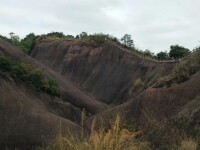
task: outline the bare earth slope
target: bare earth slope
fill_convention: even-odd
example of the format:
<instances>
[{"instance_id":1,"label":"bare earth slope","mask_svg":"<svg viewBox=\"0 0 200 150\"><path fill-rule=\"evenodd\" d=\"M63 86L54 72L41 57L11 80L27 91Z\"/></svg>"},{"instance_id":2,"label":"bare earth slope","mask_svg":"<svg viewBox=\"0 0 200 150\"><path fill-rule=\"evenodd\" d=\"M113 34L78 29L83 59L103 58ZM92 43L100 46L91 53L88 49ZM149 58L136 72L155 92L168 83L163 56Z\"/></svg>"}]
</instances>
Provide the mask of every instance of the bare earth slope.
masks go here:
<instances>
[{"instance_id":1,"label":"bare earth slope","mask_svg":"<svg viewBox=\"0 0 200 150\"><path fill-rule=\"evenodd\" d=\"M32 65L33 67L38 68L47 76L53 77L58 83L61 89L62 96L62 100L67 101L76 106L80 108L86 108L87 111L93 114L101 111L107 108L107 107L105 104L98 101L93 97L88 94L77 87L72 83L68 80L64 78L56 72L52 70L46 66L38 62L10 44L4 41L0 40L0 50L2 54L12 57L16 59L21 60L27 63Z\"/></svg>"},{"instance_id":2,"label":"bare earth slope","mask_svg":"<svg viewBox=\"0 0 200 150\"><path fill-rule=\"evenodd\" d=\"M72 81L77 85L83 88L94 96L99 100L108 104L114 103L119 105L125 101L130 100L130 96L136 96L145 88L152 84L158 79L169 72L175 63L158 63L152 60L143 58L129 51L124 50L119 47L111 42L107 42L99 47L93 47L83 42L78 41L56 40L58 41L42 42L38 42L34 48L32 52L31 56L42 63L48 66L66 78ZM143 89L138 89L133 92L130 90L134 83L137 79L141 79L143 83Z\"/></svg>"},{"instance_id":3,"label":"bare earth slope","mask_svg":"<svg viewBox=\"0 0 200 150\"><path fill-rule=\"evenodd\" d=\"M157 122L164 121L167 119L174 119L175 116L181 112L181 115L178 115L178 119L176 119L180 121L187 116L188 120L188 124L193 121L193 126L199 126L197 120L200 120L200 116L198 115L200 111L198 106L194 110L190 112L185 110L187 110L187 105L195 98L200 95L200 71L199 71L193 75L186 81L182 83L178 84L174 84L170 87L152 88L151 86L136 97L132 97L132 100L129 101L118 106L103 112L95 115L88 119L87 122L88 128L90 128L91 123L94 118L101 118L101 117L109 119L113 117L113 115L117 112L121 113L126 112L127 118L135 120L138 126L144 128L152 121ZM183 112L189 112L189 113L183 115Z\"/></svg>"},{"instance_id":4,"label":"bare earth slope","mask_svg":"<svg viewBox=\"0 0 200 150\"><path fill-rule=\"evenodd\" d=\"M41 64L25 54L20 50L16 48L10 44L0 39L0 56L7 57L14 59L23 61L29 64L35 68L40 69L45 76L52 77L57 81L61 90L61 99L54 97L48 95L42 92L37 91L33 88L28 86L25 84L20 82L16 82L7 74L3 72L0 72L0 150L6 148L1 146L8 145L22 147L29 145L39 145L43 143L47 142L56 135L61 132L64 134L68 131L75 133L80 133L82 130L80 126L79 126L81 114L81 109L85 108L90 114L100 112L107 108L106 105L98 101L93 97L88 94L75 86L69 81L63 78L58 74L47 67Z\"/></svg>"},{"instance_id":5,"label":"bare earth slope","mask_svg":"<svg viewBox=\"0 0 200 150\"><path fill-rule=\"evenodd\" d=\"M81 128L76 124L66 118L73 119L69 117L73 114L76 116L76 110L73 111L73 106L62 104L66 108L62 110L60 107L60 104L57 98L51 97L44 93L38 92L22 84L18 84L11 79L8 75L0 73L0 145L4 144L9 145L9 144L14 145L38 145L46 142L52 138L61 131L63 133L69 130L76 131L80 131ZM53 110L51 106L53 104L55 108L60 109L60 111ZM72 111L73 112L67 114L66 111ZM64 127L60 130L60 124Z\"/></svg>"}]
</instances>

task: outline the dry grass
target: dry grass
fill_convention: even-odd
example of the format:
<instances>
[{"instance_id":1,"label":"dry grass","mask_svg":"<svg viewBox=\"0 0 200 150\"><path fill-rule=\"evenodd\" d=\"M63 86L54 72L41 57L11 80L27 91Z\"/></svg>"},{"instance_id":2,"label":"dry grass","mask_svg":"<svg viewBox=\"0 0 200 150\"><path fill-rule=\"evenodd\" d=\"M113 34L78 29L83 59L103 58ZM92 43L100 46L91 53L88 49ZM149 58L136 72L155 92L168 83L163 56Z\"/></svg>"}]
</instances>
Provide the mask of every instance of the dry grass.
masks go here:
<instances>
[{"instance_id":1,"label":"dry grass","mask_svg":"<svg viewBox=\"0 0 200 150\"><path fill-rule=\"evenodd\" d=\"M131 90L134 91L144 86L144 82L140 79L142 78L139 78L135 80L132 84Z\"/></svg>"},{"instance_id":2,"label":"dry grass","mask_svg":"<svg viewBox=\"0 0 200 150\"><path fill-rule=\"evenodd\" d=\"M106 130L102 128L98 130L94 130L95 121L94 121L92 126L91 133L88 137L84 138L80 138L71 134L70 136L66 137L64 137L60 135L56 137L54 141L45 148L40 148L37 150L150 150L150 145L148 142L142 141L138 142L136 139L137 133L135 132L131 132L126 129L121 129L120 126L120 118L118 115L112 125L111 129Z\"/></svg>"},{"instance_id":3,"label":"dry grass","mask_svg":"<svg viewBox=\"0 0 200 150\"><path fill-rule=\"evenodd\" d=\"M196 150L197 148L197 142L191 139L184 139L186 140L182 140L181 145L179 149L180 150Z\"/></svg>"},{"instance_id":4,"label":"dry grass","mask_svg":"<svg viewBox=\"0 0 200 150\"><path fill-rule=\"evenodd\" d=\"M180 83L186 81L190 78L190 76L194 74L198 71L200 70L200 51L198 51L194 53L187 56L187 57L176 64L169 75L163 77L153 86L156 87L161 87L166 86L168 87L175 83Z\"/></svg>"}]
</instances>

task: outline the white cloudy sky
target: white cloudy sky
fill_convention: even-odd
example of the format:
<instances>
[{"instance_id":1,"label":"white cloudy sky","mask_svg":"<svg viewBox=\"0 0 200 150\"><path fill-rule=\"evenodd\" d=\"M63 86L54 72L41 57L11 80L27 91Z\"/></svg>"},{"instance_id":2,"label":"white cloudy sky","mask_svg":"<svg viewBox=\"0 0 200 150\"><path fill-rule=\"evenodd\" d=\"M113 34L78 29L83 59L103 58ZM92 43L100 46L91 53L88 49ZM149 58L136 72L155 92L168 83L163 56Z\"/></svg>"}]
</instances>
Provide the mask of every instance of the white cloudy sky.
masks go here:
<instances>
[{"instance_id":1,"label":"white cloudy sky","mask_svg":"<svg viewBox=\"0 0 200 150\"><path fill-rule=\"evenodd\" d=\"M118 37L118 38L122 37L125 33L131 34L137 47L141 49L150 49L156 53L162 50L168 50L170 45L177 44L187 47L191 49L200 44L200 18L200 0L0 0L0 34L8 36L8 32L13 32L23 37L31 32L38 34L47 33L53 31L58 31L63 33L76 35L83 31L84 31L90 34L95 33L101 33L110 34Z\"/></svg>"}]
</instances>

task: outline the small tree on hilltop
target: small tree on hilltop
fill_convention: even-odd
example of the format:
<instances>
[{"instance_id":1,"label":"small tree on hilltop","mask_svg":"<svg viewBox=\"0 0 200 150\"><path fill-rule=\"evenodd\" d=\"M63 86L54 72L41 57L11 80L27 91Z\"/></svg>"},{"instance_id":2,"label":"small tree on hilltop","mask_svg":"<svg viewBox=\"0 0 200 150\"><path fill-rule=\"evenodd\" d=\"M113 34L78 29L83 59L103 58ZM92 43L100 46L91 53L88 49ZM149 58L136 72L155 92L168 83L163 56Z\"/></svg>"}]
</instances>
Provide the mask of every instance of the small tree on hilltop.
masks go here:
<instances>
[{"instance_id":1,"label":"small tree on hilltop","mask_svg":"<svg viewBox=\"0 0 200 150\"><path fill-rule=\"evenodd\" d=\"M14 35L16 34L12 32L9 33L11 41L15 46L18 46L20 41L20 39L18 35Z\"/></svg>"},{"instance_id":2,"label":"small tree on hilltop","mask_svg":"<svg viewBox=\"0 0 200 150\"><path fill-rule=\"evenodd\" d=\"M130 47L134 47L134 42L131 37L131 35L127 34L125 34L121 39L121 40L125 46Z\"/></svg>"},{"instance_id":3,"label":"small tree on hilltop","mask_svg":"<svg viewBox=\"0 0 200 150\"><path fill-rule=\"evenodd\" d=\"M169 55L166 50L165 52L164 52L160 51L162 52L157 53L157 58L160 60L165 60L169 59Z\"/></svg>"},{"instance_id":4,"label":"small tree on hilltop","mask_svg":"<svg viewBox=\"0 0 200 150\"><path fill-rule=\"evenodd\" d=\"M85 32L82 32L79 37L82 38L84 38L88 36L89 35Z\"/></svg>"}]
</instances>

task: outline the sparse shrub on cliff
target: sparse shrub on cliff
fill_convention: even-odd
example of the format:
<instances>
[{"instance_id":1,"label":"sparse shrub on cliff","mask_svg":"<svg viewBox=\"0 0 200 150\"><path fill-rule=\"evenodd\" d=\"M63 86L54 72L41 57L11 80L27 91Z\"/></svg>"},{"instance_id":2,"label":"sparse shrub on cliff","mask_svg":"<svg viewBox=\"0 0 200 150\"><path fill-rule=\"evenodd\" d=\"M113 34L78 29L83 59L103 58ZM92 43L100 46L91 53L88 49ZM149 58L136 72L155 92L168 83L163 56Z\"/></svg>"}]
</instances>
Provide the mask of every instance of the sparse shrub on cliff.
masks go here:
<instances>
[{"instance_id":1,"label":"sparse shrub on cliff","mask_svg":"<svg viewBox=\"0 0 200 150\"><path fill-rule=\"evenodd\" d=\"M12 77L15 77L13 78L19 79L23 81L29 81L29 74L31 71L31 69L30 65L26 64L22 62L21 62L17 64L12 66L11 69L11 73Z\"/></svg>"},{"instance_id":2,"label":"sparse shrub on cliff","mask_svg":"<svg viewBox=\"0 0 200 150\"><path fill-rule=\"evenodd\" d=\"M41 89L49 93L50 94L55 95L53 96L58 96L59 98L60 94L60 91L57 83L54 79L50 78L44 81L43 82L41 86Z\"/></svg>"},{"instance_id":3,"label":"sparse shrub on cliff","mask_svg":"<svg viewBox=\"0 0 200 150\"><path fill-rule=\"evenodd\" d=\"M102 44L106 41L106 37L108 40L108 36L103 34L95 34L91 35L88 37L96 43L96 46L100 46Z\"/></svg>"},{"instance_id":4,"label":"sparse shrub on cliff","mask_svg":"<svg viewBox=\"0 0 200 150\"><path fill-rule=\"evenodd\" d=\"M4 57L0 57L0 70L3 71L10 71L11 67L11 64L9 59Z\"/></svg>"},{"instance_id":5,"label":"sparse shrub on cliff","mask_svg":"<svg viewBox=\"0 0 200 150\"><path fill-rule=\"evenodd\" d=\"M33 68L29 65L23 62L20 62L14 63L9 59L5 57L0 57L0 69L1 71L10 73L10 74L15 80L24 82L25 83L34 87L38 90L40 90L48 93L54 96L60 96L60 92L59 87L57 83L54 79L44 77L41 71Z\"/></svg>"},{"instance_id":6,"label":"sparse shrub on cliff","mask_svg":"<svg viewBox=\"0 0 200 150\"><path fill-rule=\"evenodd\" d=\"M189 79L191 75L192 75L198 71L200 70L200 51L196 51L196 52L188 56L183 60L177 63L169 75L162 78L156 83L154 87L160 87L167 86L171 86L171 84L176 83L180 83L185 81Z\"/></svg>"},{"instance_id":7,"label":"sparse shrub on cliff","mask_svg":"<svg viewBox=\"0 0 200 150\"><path fill-rule=\"evenodd\" d=\"M134 91L138 89L143 87L144 85L144 83L141 78L139 78L135 80L132 84L131 90Z\"/></svg>"}]
</instances>

